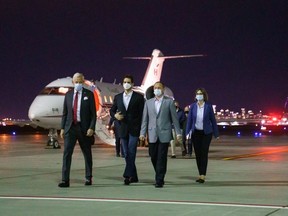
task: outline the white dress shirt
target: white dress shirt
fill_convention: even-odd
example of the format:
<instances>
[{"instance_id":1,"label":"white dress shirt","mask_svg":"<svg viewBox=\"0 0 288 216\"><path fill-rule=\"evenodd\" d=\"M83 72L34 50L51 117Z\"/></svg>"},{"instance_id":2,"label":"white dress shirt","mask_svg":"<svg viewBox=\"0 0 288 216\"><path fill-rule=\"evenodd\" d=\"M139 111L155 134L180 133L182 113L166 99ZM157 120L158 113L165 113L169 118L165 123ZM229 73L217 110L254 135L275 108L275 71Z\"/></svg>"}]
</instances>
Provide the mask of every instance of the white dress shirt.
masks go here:
<instances>
[{"instance_id":1,"label":"white dress shirt","mask_svg":"<svg viewBox=\"0 0 288 216\"><path fill-rule=\"evenodd\" d=\"M195 127L198 130L203 130L203 124L204 112L204 108L205 102L200 106L197 102L197 113Z\"/></svg>"},{"instance_id":2,"label":"white dress shirt","mask_svg":"<svg viewBox=\"0 0 288 216\"><path fill-rule=\"evenodd\" d=\"M155 97L155 106L156 112L158 115L163 99L163 95L162 97L158 99Z\"/></svg>"},{"instance_id":3,"label":"white dress shirt","mask_svg":"<svg viewBox=\"0 0 288 216\"><path fill-rule=\"evenodd\" d=\"M123 102L126 109L127 111L131 98L131 97L133 93L133 91L129 92L128 95L125 91L123 94Z\"/></svg>"}]
</instances>

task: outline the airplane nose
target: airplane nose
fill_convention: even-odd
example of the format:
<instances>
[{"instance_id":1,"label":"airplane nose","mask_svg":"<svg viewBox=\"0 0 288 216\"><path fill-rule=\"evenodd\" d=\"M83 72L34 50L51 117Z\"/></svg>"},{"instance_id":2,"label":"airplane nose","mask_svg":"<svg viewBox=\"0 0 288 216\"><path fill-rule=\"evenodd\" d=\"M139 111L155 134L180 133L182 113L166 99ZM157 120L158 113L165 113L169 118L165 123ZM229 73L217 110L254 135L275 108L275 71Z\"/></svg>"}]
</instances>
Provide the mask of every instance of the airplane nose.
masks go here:
<instances>
[{"instance_id":1,"label":"airplane nose","mask_svg":"<svg viewBox=\"0 0 288 216\"><path fill-rule=\"evenodd\" d=\"M28 116L31 121L34 121L32 120L36 117L35 116L33 113L29 113Z\"/></svg>"},{"instance_id":2,"label":"airplane nose","mask_svg":"<svg viewBox=\"0 0 288 216\"><path fill-rule=\"evenodd\" d=\"M34 106L32 105L34 104L32 104L29 109L28 114L28 116L31 121L35 121L37 117L36 110Z\"/></svg>"},{"instance_id":3,"label":"airplane nose","mask_svg":"<svg viewBox=\"0 0 288 216\"><path fill-rule=\"evenodd\" d=\"M31 121L36 121L39 116L40 115L39 110L41 110L39 106L39 102L36 101L36 97L35 99L32 103L29 108L28 115L28 116Z\"/></svg>"}]
</instances>

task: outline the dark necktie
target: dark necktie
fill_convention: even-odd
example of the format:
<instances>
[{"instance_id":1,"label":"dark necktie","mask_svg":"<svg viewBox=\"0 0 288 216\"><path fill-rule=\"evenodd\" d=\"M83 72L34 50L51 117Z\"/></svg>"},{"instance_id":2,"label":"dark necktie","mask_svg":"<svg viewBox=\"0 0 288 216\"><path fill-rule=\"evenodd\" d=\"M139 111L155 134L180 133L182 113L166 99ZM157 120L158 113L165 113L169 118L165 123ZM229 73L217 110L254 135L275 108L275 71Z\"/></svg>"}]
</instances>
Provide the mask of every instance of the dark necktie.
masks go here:
<instances>
[{"instance_id":1,"label":"dark necktie","mask_svg":"<svg viewBox=\"0 0 288 216\"><path fill-rule=\"evenodd\" d=\"M78 99L78 90L75 94L73 108L73 120L74 124L77 124L77 113Z\"/></svg>"}]
</instances>

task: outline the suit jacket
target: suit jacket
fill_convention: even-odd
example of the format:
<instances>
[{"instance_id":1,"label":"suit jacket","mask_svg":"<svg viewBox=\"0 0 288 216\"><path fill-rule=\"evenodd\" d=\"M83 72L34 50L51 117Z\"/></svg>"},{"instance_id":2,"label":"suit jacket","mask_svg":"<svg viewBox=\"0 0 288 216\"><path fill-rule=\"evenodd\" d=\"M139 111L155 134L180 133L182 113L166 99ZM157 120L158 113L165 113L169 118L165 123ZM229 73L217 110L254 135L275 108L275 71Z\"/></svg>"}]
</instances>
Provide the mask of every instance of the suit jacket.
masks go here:
<instances>
[{"instance_id":1,"label":"suit jacket","mask_svg":"<svg viewBox=\"0 0 288 216\"><path fill-rule=\"evenodd\" d=\"M212 105L210 103L206 102L205 103L204 107L203 122L203 129L205 134L213 133L215 138L219 136L219 133L215 117ZM197 102L196 102L192 104L191 103L187 120L186 133L187 134L189 134L191 130L193 134L195 127L196 120L197 114Z\"/></svg>"},{"instance_id":2,"label":"suit jacket","mask_svg":"<svg viewBox=\"0 0 288 216\"><path fill-rule=\"evenodd\" d=\"M172 124L173 124L177 135L181 135L181 132L175 106L173 100L169 98L164 96L158 114L157 114L155 106L155 98L150 98L152 99L147 100L144 106L142 121L141 130L140 134L144 136L148 133L148 137L149 143L155 143L159 137L160 143L169 143L173 139L172 132Z\"/></svg>"},{"instance_id":3,"label":"suit jacket","mask_svg":"<svg viewBox=\"0 0 288 216\"><path fill-rule=\"evenodd\" d=\"M88 90L84 88L83 87L82 92L80 111L80 115L81 123L80 121L81 129L85 134L89 128L95 131L96 119L97 116L96 111L95 101L93 93L89 90ZM68 91L65 96L63 108L63 113L61 125L61 129L64 129L65 133L69 130L73 122L73 103L74 89L69 91Z\"/></svg>"},{"instance_id":4,"label":"suit jacket","mask_svg":"<svg viewBox=\"0 0 288 216\"><path fill-rule=\"evenodd\" d=\"M143 95L133 91L127 110L126 110L125 106L123 102L123 96L124 92L117 94L114 98L113 104L110 110L110 116L114 118L116 113L120 111L124 116L123 120L119 121L120 125L120 138L127 138L130 133L133 136L138 137L140 133L142 115L143 111L144 103L145 101Z\"/></svg>"}]
</instances>

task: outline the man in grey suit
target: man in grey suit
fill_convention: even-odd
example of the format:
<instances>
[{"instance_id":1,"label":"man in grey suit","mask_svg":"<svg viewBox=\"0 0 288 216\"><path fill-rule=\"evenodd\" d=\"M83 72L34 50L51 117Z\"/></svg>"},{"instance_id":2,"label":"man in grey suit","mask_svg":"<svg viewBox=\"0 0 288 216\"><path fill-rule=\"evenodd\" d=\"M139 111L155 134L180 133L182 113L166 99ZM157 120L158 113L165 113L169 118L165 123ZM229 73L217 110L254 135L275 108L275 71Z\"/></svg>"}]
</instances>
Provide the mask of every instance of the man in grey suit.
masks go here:
<instances>
[{"instance_id":1,"label":"man in grey suit","mask_svg":"<svg viewBox=\"0 0 288 216\"><path fill-rule=\"evenodd\" d=\"M140 136L140 140L144 141L146 134L148 134L149 150L149 154L156 174L155 177L155 188L162 188L164 184L164 180L167 169L167 156L169 144L172 139L172 124L173 124L177 135L177 139L181 142L182 138L181 132L174 103L172 99L164 96L164 90L165 86L160 82L156 82L154 85L154 93L155 97L147 100L144 106L141 128Z\"/></svg>"},{"instance_id":2,"label":"man in grey suit","mask_svg":"<svg viewBox=\"0 0 288 216\"><path fill-rule=\"evenodd\" d=\"M74 89L66 93L64 101L63 112L60 135L64 140L63 166L62 167L62 181L57 185L60 187L70 187L70 171L73 151L77 140L83 153L85 161L85 179L86 177L85 185L92 185L92 155L91 146L94 141L94 135L96 120L96 114L95 101L93 93L89 90L83 88L84 80L83 74L79 73L74 73L73 79Z\"/></svg>"}]
</instances>

